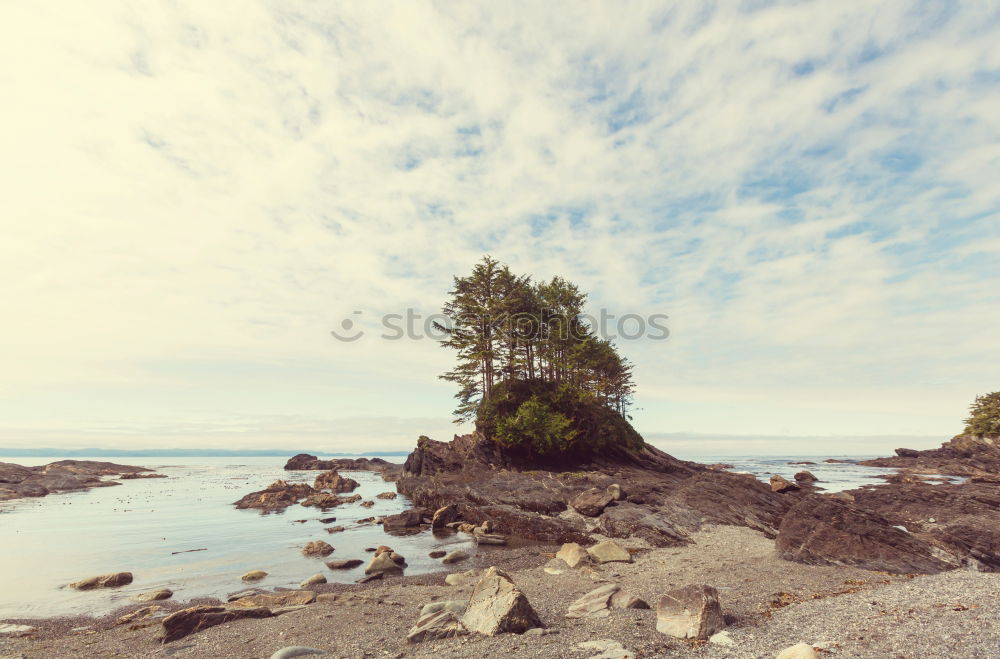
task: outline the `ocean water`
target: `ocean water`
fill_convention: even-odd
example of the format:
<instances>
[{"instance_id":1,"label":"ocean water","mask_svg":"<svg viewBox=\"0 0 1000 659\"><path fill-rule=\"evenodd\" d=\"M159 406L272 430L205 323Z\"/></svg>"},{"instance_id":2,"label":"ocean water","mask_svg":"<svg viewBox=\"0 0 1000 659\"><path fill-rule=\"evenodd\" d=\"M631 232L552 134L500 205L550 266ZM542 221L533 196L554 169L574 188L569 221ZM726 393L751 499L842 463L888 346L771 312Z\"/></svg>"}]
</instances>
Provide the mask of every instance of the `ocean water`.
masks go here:
<instances>
[{"instance_id":1,"label":"ocean water","mask_svg":"<svg viewBox=\"0 0 1000 659\"><path fill-rule=\"evenodd\" d=\"M373 472L341 472L361 483L355 492L376 503L368 509L354 503L323 511L296 505L278 513L234 509L232 503L249 492L260 490L279 478L310 483L319 472L284 472L284 457L226 458L100 458L121 464L134 464L152 468L169 478L123 480L121 485L0 503L0 618L41 617L107 612L127 603L134 594L162 587L173 589L176 601L200 597L224 597L252 586L296 588L303 579L320 572L331 582L352 582L363 576L363 566L350 570L328 570L323 561L338 558L370 559L364 548L387 544L407 558L407 575L442 570L441 562L427 557L432 550L491 551L477 548L466 534L390 536L377 525L358 525L357 519L398 513L412 505L403 495L393 500L375 499L376 494L396 488ZM123 588L78 592L64 586L85 577L116 571L131 571L134 582ZM333 554L323 559L303 557L300 549L311 540L324 540L336 548ZM239 576L252 569L266 570L270 576L255 584L244 584ZM1 461L30 465L50 463L54 458L0 458ZM345 525L345 532L327 534L324 527ZM324 526L317 518L335 516L337 522Z\"/></svg>"},{"instance_id":2,"label":"ocean water","mask_svg":"<svg viewBox=\"0 0 1000 659\"><path fill-rule=\"evenodd\" d=\"M351 503L325 512L296 505L278 513L264 514L254 510L236 510L231 504L248 492L259 490L278 479L311 483L317 472L287 472L282 469L285 459L276 457L200 458L100 458L119 463L150 467L169 478L126 480L121 485L0 503L0 619L105 613L127 603L134 594L162 587L172 588L178 601L201 597L223 597L247 588L239 576L252 569L262 569L270 575L253 586L294 588L311 574L323 573L330 582L352 582L363 576L363 567L342 571L328 570L323 561L335 558L370 558L363 548L388 544L408 559L407 575L444 570L439 561L427 557L432 550L505 551L494 547L476 547L465 534L390 536L377 525L358 525L358 519L397 513L412 505L403 495L393 500L375 499L376 494L396 488L372 472L342 472L361 483L356 492L376 503L372 509ZM893 470L846 464L829 464L816 457L684 456L685 460L732 464L732 471L750 472L766 482L774 472L791 479L798 470L807 469L820 479L818 485L832 492L883 483L872 476ZM135 582L123 588L79 593L64 586L77 579L115 571L131 571ZM306 558L300 549L311 540L325 540L336 548L327 559ZM329 535L317 518L333 516L348 530ZM56 458L4 458L0 460L28 465L47 464ZM806 465L788 464L805 461L817 463Z\"/></svg>"}]
</instances>

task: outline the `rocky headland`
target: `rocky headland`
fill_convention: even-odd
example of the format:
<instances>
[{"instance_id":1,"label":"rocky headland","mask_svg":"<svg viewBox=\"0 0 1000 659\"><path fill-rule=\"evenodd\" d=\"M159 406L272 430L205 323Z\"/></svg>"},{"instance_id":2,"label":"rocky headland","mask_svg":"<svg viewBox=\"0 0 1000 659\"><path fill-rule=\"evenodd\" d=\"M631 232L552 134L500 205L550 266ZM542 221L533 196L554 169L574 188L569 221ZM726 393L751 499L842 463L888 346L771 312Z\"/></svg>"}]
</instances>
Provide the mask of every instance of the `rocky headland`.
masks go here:
<instances>
[{"instance_id":1,"label":"rocky headland","mask_svg":"<svg viewBox=\"0 0 1000 659\"><path fill-rule=\"evenodd\" d=\"M112 477L122 480L165 476L146 468L100 461L70 460L62 460L42 466L27 467L11 463L0 462L0 501L29 497L41 497L53 493L84 490L95 487L103 487L121 485L115 480L107 480L103 477Z\"/></svg>"}]
</instances>

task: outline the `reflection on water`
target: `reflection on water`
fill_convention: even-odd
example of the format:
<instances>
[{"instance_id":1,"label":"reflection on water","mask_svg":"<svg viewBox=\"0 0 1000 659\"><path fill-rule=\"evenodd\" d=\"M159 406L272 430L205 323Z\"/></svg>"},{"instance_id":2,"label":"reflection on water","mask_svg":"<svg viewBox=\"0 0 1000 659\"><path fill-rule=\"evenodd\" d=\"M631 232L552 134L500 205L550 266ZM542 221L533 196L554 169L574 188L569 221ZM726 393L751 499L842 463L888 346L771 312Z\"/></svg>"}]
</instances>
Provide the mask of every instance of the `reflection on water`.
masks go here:
<instances>
[{"instance_id":1,"label":"reflection on water","mask_svg":"<svg viewBox=\"0 0 1000 659\"><path fill-rule=\"evenodd\" d=\"M137 593L161 587L172 588L178 601L199 597L221 597L246 588L239 576L252 569L264 569L270 576L255 585L263 588L294 587L311 574L322 573L331 582L352 582L364 574L362 569L330 571L321 559L303 557L301 547L311 540L325 540L336 548L328 558L370 558L363 548L387 543L407 558L407 575L442 570L441 562L427 557L433 549L476 549L466 534L435 537L429 532L400 537L386 535L378 525L357 525L359 519L398 513L412 504L403 495L393 500L376 499L375 494L396 488L371 472L342 472L361 483L356 492L376 504L370 509L351 503L325 512L296 505L281 513L263 514L254 510L236 510L231 504L245 494L263 488L277 479L311 482L319 472L285 472L283 459L271 457L231 458L101 458L120 463L147 465L170 478L121 481L124 485L0 503L0 619L106 612L126 603ZM135 575L132 585L114 590L76 592L62 586L81 578L114 571L130 571ZM55 460L46 458L0 460L25 464L44 464ZM347 526L345 532L327 534L325 526ZM317 518L336 516L337 522L324 526Z\"/></svg>"}]
</instances>

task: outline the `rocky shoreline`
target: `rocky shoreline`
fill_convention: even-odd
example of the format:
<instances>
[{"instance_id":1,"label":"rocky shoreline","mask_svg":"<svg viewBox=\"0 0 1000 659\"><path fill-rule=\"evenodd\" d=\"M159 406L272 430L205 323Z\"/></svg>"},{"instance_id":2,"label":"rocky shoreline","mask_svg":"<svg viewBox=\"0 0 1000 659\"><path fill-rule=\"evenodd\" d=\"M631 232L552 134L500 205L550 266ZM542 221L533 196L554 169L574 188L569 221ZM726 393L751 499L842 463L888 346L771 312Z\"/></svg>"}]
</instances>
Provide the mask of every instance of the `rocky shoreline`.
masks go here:
<instances>
[{"instance_id":1,"label":"rocky shoreline","mask_svg":"<svg viewBox=\"0 0 1000 659\"><path fill-rule=\"evenodd\" d=\"M0 501L4 501L29 497L41 497L54 493L84 490L95 487L117 486L122 484L114 480L103 480L108 476L123 480L167 477L148 468L97 461L73 460L62 460L42 466L27 467L11 463L0 462Z\"/></svg>"},{"instance_id":2,"label":"rocky shoreline","mask_svg":"<svg viewBox=\"0 0 1000 659\"><path fill-rule=\"evenodd\" d=\"M312 484L279 482L242 498L234 505L267 511L302 505L326 509L349 503L352 482L336 470L376 470L417 507L382 519L388 546L373 548L362 584L328 584L321 573L304 580L301 590L236 592L230 602L145 604L99 620L10 621L36 627L23 638L0 634L0 650L31 656L75 656L99 648L101 656L141 649L151 655L165 642L172 656L290 657L288 645L315 647L333 656L474 656L529 651L534 656L559 657L727 656L812 657L818 651L844 657L898 656L996 656L1000 643L1000 574L1000 483L987 477L955 485L897 481L828 495L808 472L763 483L754 477L678 460L652 447L574 465L520 465L477 434L444 443L422 438L403 466L376 460L324 460L296 455L285 469L325 469ZM406 559L391 550L391 535L416 532L467 533L481 544L510 546L474 556L437 556L451 572L405 577ZM325 542L305 548L323 556ZM919 641L905 638L920 629ZM972 470L985 465L980 454Z\"/></svg>"}]
</instances>

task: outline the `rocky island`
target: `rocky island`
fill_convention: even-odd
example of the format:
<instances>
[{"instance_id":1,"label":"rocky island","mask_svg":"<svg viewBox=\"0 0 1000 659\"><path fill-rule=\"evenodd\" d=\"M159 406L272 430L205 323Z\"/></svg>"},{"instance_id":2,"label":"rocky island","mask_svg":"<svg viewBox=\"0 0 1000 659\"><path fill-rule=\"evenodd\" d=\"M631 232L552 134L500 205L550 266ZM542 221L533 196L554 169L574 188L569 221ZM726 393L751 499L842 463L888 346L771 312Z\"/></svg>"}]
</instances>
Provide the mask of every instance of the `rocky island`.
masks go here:
<instances>
[{"instance_id":1,"label":"rocky island","mask_svg":"<svg viewBox=\"0 0 1000 659\"><path fill-rule=\"evenodd\" d=\"M122 480L156 477L165 477L146 468L99 461L71 460L62 460L42 466L28 467L15 464L0 462L0 501L29 497L41 497L52 493L84 490L95 487L115 486L122 484L114 480L106 480L102 478L110 476Z\"/></svg>"}]
</instances>

